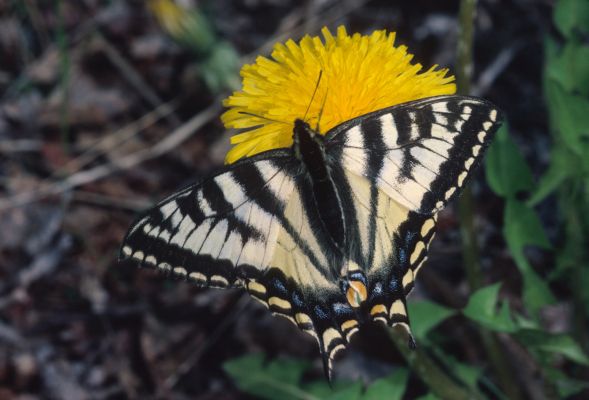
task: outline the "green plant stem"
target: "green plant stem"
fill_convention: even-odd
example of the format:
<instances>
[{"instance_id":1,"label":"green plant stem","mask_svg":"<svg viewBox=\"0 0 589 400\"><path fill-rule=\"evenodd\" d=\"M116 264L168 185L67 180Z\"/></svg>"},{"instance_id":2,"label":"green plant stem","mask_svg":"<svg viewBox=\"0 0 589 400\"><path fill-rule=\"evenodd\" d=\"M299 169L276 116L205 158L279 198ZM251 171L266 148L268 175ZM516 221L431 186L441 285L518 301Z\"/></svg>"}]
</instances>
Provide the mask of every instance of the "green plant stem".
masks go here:
<instances>
[{"instance_id":1,"label":"green plant stem","mask_svg":"<svg viewBox=\"0 0 589 400\"><path fill-rule=\"evenodd\" d=\"M459 400L484 399L480 394L458 384L457 381L440 368L441 367L420 348L413 350L408 347L406 331L400 329L389 330L391 338L400 352L407 361L411 368L435 395L443 399Z\"/></svg>"},{"instance_id":2,"label":"green plant stem","mask_svg":"<svg viewBox=\"0 0 589 400\"><path fill-rule=\"evenodd\" d=\"M474 205L472 192L468 186L464 191L459 202L459 214L461 222L461 233L464 264L468 282L472 292L483 286L483 278L474 223ZM457 51L457 60L456 77L458 93L466 95L470 93L472 70L473 70L472 55L474 32L474 25L477 4L477 0L461 0L459 15L459 33ZM504 350L493 333L481 327L479 331L485 351L501 387L509 399L518 400L523 398L519 387L513 376L504 354Z\"/></svg>"},{"instance_id":3,"label":"green plant stem","mask_svg":"<svg viewBox=\"0 0 589 400\"><path fill-rule=\"evenodd\" d=\"M466 271L468 282L472 291L476 290L482 286L483 282L482 272L479 261L479 253L474 224L474 209L472 192L470 187L466 187L459 201L459 214L461 221L461 233L464 264ZM476 12L476 0L461 0L460 4L459 19L459 32L457 52L456 80L458 93L466 95L470 93L472 70L472 54L474 31L474 23Z\"/></svg>"},{"instance_id":4,"label":"green plant stem","mask_svg":"<svg viewBox=\"0 0 589 400\"><path fill-rule=\"evenodd\" d=\"M476 10L477 0L461 0L459 12L459 32L457 50L456 82L459 94L468 94L470 91L472 71L472 53L474 33L474 22L476 14Z\"/></svg>"}]
</instances>

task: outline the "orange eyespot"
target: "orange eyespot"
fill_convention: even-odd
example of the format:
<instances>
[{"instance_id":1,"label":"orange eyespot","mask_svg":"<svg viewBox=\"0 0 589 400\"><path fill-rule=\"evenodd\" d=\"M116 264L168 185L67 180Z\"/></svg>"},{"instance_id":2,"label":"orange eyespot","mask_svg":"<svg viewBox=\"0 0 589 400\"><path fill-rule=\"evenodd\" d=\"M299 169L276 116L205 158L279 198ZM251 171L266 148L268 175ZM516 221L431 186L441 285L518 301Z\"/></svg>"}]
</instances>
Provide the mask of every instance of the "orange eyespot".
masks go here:
<instances>
[{"instance_id":1,"label":"orange eyespot","mask_svg":"<svg viewBox=\"0 0 589 400\"><path fill-rule=\"evenodd\" d=\"M349 287L346 292L347 301L350 305L355 308L360 307L361 303L366 300L367 296L367 290L365 285L359 281L353 280L349 282Z\"/></svg>"}]
</instances>

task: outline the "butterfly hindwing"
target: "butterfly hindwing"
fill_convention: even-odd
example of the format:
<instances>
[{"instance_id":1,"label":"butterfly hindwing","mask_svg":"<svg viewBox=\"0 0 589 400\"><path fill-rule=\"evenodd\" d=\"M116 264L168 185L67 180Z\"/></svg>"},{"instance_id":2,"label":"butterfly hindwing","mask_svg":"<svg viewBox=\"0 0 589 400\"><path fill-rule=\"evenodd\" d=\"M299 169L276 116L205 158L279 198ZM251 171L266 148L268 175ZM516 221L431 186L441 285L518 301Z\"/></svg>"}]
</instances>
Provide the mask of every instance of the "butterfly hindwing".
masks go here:
<instances>
[{"instance_id":1,"label":"butterfly hindwing","mask_svg":"<svg viewBox=\"0 0 589 400\"><path fill-rule=\"evenodd\" d=\"M318 211L314 204L313 193L311 183L306 179L300 179L294 187L284 212L284 220L279 227L275 252L266 271L251 271L246 286L252 295L266 304L273 313L285 317L317 340L324 362L326 374L330 376L333 358L337 352L343 349L359 325L356 313L347 302L338 285L343 255L335 250L324 228L320 223Z\"/></svg>"},{"instance_id":2,"label":"butterfly hindwing","mask_svg":"<svg viewBox=\"0 0 589 400\"><path fill-rule=\"evenodd\" d=\"M420 213L431 214L440 210L457 194L469 178L469 172L477 166L501 121L501 115L494 106L482 99L460 96L439 96L407 103L378 111L346 122L327 133L326 150L347 169L360 176L375 180L376 185L392 198L409 209Z\"/></svg>"},{"instance_id":3,"label":"butterfly hindwing","mask_svg":"<svg viewBox=\"0 0 589 400\"><path fill-rule=\"evenodd\" d=\"M368 297L363 307L363 313L373 320L380 321L388 325L403 324L409 330L409 321L406 309L406 297L412 289L415 276L425 261L429 244L434 237L436 215L423 215L410 210L386 194L371 181L348 171L344 171L345 182L339 182L339 186L344 188L343 191L349 193L349 198L342 194L347 221L354 221L355 230L347 232L353 235L347 256L357 265L364 266L364 272L367 276L368 290Z\"/></svg>"}]
</instances>

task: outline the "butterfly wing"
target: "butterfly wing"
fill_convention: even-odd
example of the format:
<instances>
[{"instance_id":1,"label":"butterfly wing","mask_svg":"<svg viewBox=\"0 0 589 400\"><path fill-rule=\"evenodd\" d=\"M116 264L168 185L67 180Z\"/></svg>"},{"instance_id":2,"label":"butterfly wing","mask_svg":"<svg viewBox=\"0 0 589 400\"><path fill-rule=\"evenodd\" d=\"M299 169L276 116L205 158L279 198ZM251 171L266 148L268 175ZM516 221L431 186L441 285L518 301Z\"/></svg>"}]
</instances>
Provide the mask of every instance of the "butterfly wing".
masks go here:
<instances>
[{"instance_id":1,"label":"butterfly wing","mask_svg":"<svg viewBox=\"0 0 589 400\"><path fill-rule=\"evenodd\" d=\"M244 287L254 297L266 305L273 313L287 318L318 340L328 376L330 372L333 355L347 343L342 325L348 330L352 328L350 320L356 321L353 310L347 306L337 284L338 269L341 265L341 255L334 251L332 243L321 224L312 194L312 184L300 168L300 162L293 157L290 151L273 151L234 164L212 177L175 193L139 217L131 227L122 245L121 258L130 258L140 263L187 279L205 287Z\"/></svg>"},{"instance_id":2,"label":"butterfly wing","mask_svg":"<svg viewBox=\"0 0 589 400\"><path fill-rule=\"evenodd\" d=\"M428 247L435 234L436 213L459 192L480 160L500 122L499 112L488 102L470 97L440 96L409 103L376 112L347 122L327 133L325 146L344 206L345 217L356 230L349 230L350 242L348 258L363 267L368 279L368 296L363 309L373 319L392 325L399 324L410 330L405 298L412 288L415 276L426 259Z\"/></svg>"},{"instance_id":3,"label":"butterfly wing","mask_svg":"<svg viewBox=\"0 0 589 400\"><path fill-rule=\"evenodd\" d=\"M501 122L500 112L490 103L482 99L462 96L439 96L403 104L362 116L338 126L326 134L326 151L350 172L374 181L378 188L411 211L426 214L432 214L440 210L455 196L468 180L470 171L478 165L486 148Z\"/></svg>"},{"instance_id":4,"label":"butterfly wing","mask_svg":"<svg viewBox=\"0 0 589 400\"><path fill-rule=\"evenodd\" d=\"M121 251L121 258L131 258L145 265L186 278L202 286L223 287L242 286L245 269L265 270L274 254L280 222L296 180L295 166L289 152L274 152L270 157L260 157L231 165L215 176L188 187L170 196L138 218L125 237Z\"/></svg>"}]
</instances>

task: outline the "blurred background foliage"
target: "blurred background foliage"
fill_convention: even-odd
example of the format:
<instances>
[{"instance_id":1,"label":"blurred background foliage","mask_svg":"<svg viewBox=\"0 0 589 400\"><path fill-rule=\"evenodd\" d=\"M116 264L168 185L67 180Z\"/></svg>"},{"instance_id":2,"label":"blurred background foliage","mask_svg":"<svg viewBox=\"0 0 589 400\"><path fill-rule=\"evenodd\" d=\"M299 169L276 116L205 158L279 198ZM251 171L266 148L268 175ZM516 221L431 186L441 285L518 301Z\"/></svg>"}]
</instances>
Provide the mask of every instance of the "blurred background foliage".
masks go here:
<instances>
[{"instance_id":1,"label":"blurred background foliage","mask_svg":"<svg viewBox=\"0 0 589 400\"><path fill-rule=\"evenodd\" d=\"M589 1L585 0L432 2L243 0L239 1L0 1L0 375L0 399L164 398L361 399L586 399L589 395ZM182 185L202 176L221 164L229 142L218 120L220 99L239 86L239 66L259 54L267 54L273 42L343 24L360 33L384 28L398 32L398 43L406 44L421 63L453 66L463 91L486 97L502 108L508 118L488 152L484 169L463 202L440 213L438 235L408 305L418 349L410 351L402 334L368 325L336 366L336 381L329 387L322 375L315 342L281 319L274 318L238 291L200 290L182 282L169 282L152 273L115 265L116 249L133 214ZM473 53L458 54L455 50L459 41L472 42Z\"/></svg>"}]
</instances>

